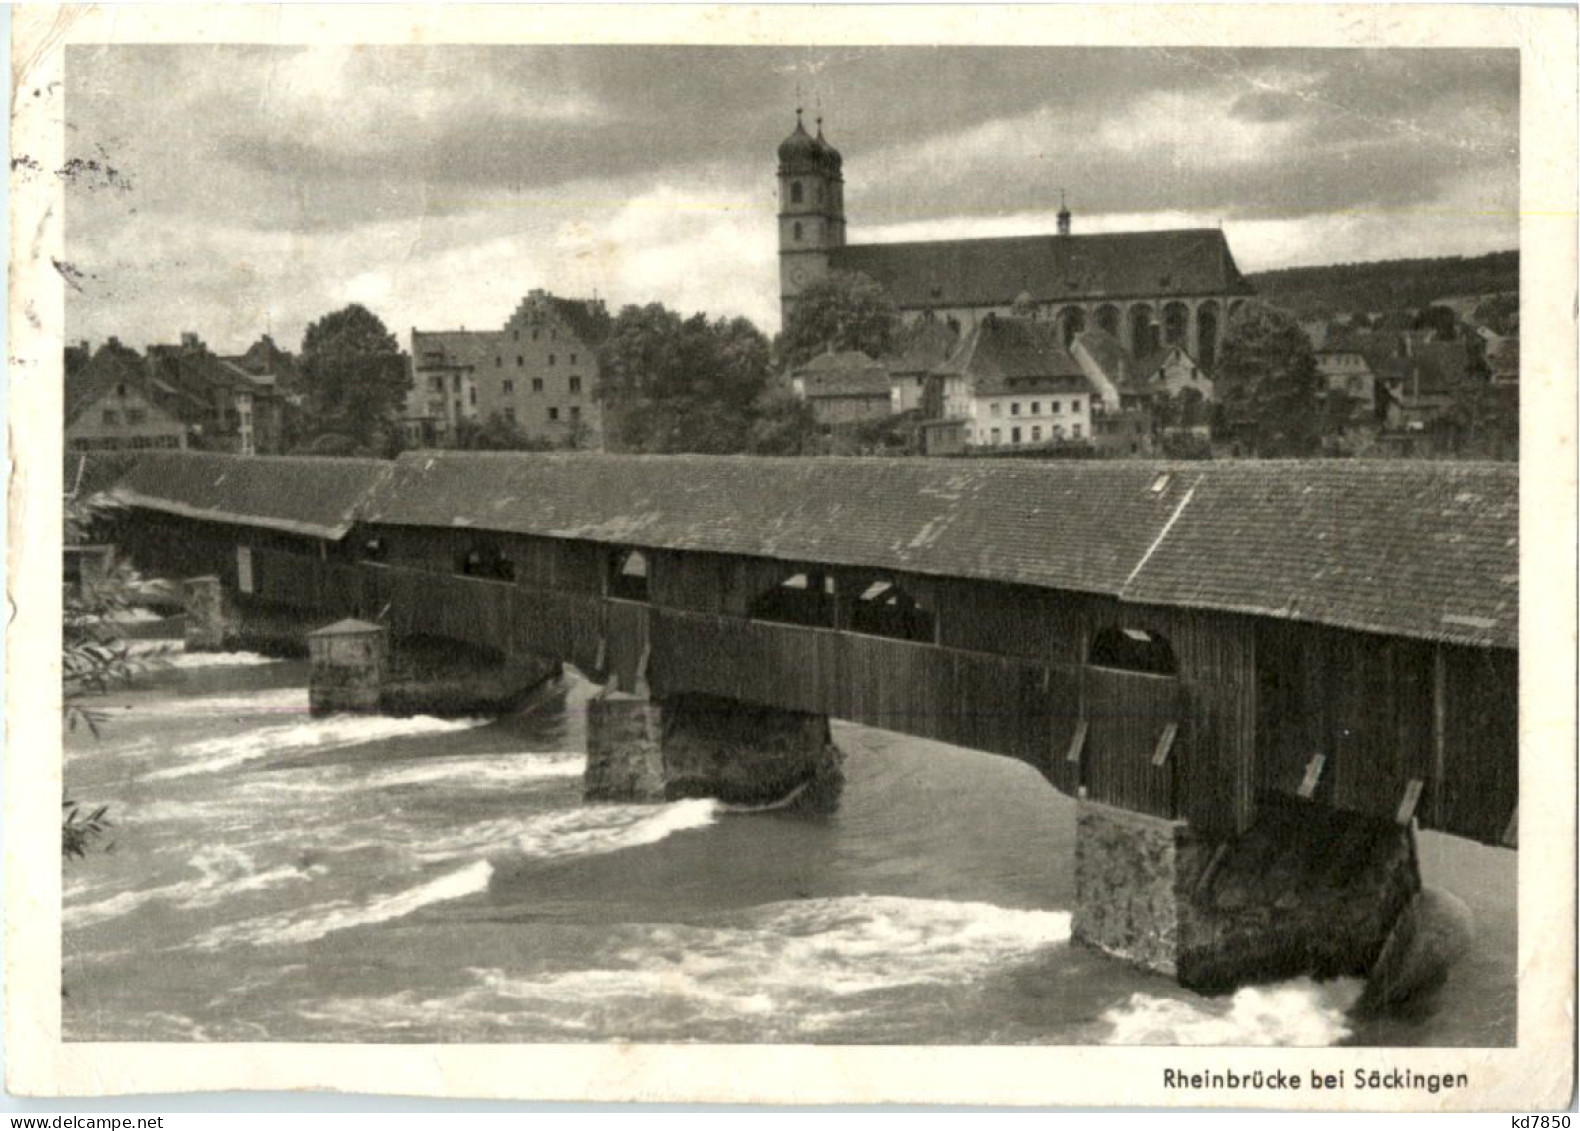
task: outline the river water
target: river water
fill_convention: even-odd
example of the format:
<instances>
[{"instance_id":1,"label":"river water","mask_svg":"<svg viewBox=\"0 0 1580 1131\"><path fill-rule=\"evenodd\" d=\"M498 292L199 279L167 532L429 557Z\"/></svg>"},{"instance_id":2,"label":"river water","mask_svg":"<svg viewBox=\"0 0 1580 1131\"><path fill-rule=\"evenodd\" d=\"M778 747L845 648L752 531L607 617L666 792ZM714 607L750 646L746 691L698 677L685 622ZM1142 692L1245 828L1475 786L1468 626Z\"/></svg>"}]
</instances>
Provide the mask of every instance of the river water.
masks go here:
<instances>
[{"instance_id":1,"label":"river water","mask_svg":"<svg viewBox=\"0 0 1580 1131\"><path fill-rule=\"evenodd\" d=\"M307 717L306 663L235 654L170 656L166 667L104 701L112 716L101 736L66 736L66 783L72 797L111 806L113 849L65 865L63 1022L67 1039L131 1041L661 1041L847 1043L1024 1043L1510 1045L1515 1037L1515 854L1430 835L1421 838L1426 879L1466 898L1479 921L1476 948L1434 1000L1407 1016L1359 1021L1348 1015L1359 983L1294 981L1206 999L1069 943L1075 806L1015 761L836 723L848 782L833 816L731 812L706 799L647 806L582 804L585 700L596 689L571 673L507 719Z\"/></svg>"}]
</instances>

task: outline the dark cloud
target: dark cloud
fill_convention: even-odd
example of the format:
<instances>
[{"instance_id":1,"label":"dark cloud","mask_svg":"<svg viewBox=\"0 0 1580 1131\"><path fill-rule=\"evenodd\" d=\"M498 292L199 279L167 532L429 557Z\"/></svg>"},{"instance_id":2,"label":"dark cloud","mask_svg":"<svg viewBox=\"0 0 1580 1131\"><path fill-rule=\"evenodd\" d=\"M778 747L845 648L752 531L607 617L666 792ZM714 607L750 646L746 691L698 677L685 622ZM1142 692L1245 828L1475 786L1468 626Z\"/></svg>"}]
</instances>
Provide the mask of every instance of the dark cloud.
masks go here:
<instances>
[{"instance_id":1,"label":"dark cloud","mask_svg":"<svg viewBox=\"0 0 1580 1131\"><path fill-rule=\"evenodd\" d=\"M1017 137L980 170L1007 212L1046 200L1046 187L1028 180L1028 155L1077 156L1088 200L1108 210L1175 208L1288 215L1429 194L1456 165L1507 162L1517 124L1518 66L1516 52L1451 50L1321 51L936 47L808 49L589 46L552 48L396 47L362 49L343 60L342 89L315 111L294 95L297 128L284 128L277 113L302 52L269 48L114 47L71 58L69 105L90 136L131 132L155 110L165 146L209 167L172 195L168 207L204 211L202 184L222 172L252 182L232 207L250 223L329 227L409 215L467 199L466 190L537 191L572 182L681 175L698 166L724 164L771 179L773 147L789 126L798 83L811 119L820 100L830 135L854 164L888 151L1047 111L1063 126L1058 135ZM1215 160L1215 138L1205 130L1188 160L1167 151L1150 161L1103 141L1103 129L1158 96L1198 97L1221 105L1238 122L1287 124L1298 131L1299 145L1249 169ZM869 208L883 214L902 196L909 207L947 215L953 202L981 196L971 180L944 164L926 183L891 187L874 178ZM1380 140L1394 149L1392 167L1369 150ZM1183 138L1201 125L1183 119L1173 124ZM184 102L178 83L202 95Z\"/></svg>"},{"instance_id":2,"label":"dark cloud","mask_svg":"<svg viewBox=\"0 0 1580 1131\"><path fill-rule=\"evenodd\" d=\"M820 105L829 137L845 154L852 237L882 226L1052 210L1063 187L1078 217L1149 213L1304 225L1299 232L1333 231L1313 218L1415 217L1409 230L1390 223L1391 253L1481 246L1511 231L1518 190L1519 58L1515 50L1412 50L939 47L768 48L663 46L303 48L181 45L68 47L66 69L67 156L111 160L136 190L111 196L67 191L68 256L116 280L126 312L136 309L130 277L141 269L143 294L226 307L243 288L228 266L211 280L195 264L246 266L254 306L287 287L317 305L329 279L424 278L442 255L449 291L474 293L467 258L491 242L500 264L535 255L548 271L562 224L598 231L637 199L659 223L628 219L618 238L627 261L678 262L712 229L719 257L741 253L721 275L719 309L749 290L753 311L773 311L774 149L793 124L798 85L810 129ZM664 227L663 209L725 215L721 224L760 223L764 238L748 279L739 228ZM1328 262L1333 250L1289 228L1269 250L1283 262ZM1469 184L1481 213L1475 228L1435 216ZM419 284L403 302L410 318L424 318L444 288Z\"/></svg>"}]
</instances>

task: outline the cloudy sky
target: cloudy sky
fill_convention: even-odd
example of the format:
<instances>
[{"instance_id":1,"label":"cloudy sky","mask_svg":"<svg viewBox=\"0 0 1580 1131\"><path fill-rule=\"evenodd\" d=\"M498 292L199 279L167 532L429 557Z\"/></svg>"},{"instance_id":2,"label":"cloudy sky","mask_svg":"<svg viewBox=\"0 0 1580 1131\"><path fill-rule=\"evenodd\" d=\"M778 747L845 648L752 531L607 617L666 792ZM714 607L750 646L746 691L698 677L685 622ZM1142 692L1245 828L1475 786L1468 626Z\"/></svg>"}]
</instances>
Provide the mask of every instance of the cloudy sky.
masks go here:
<instances>
[{"instance_id":1,"label":"cloudy sky","mask_svg":"<svg viewBox=\"0 0 1580 1131\"><path fill-rule=\"evenodd\" d=\"M353 300L371 307L406 343L410 328L499 327L529 288L749 317L770 332L777 329L774 149L792 126L799 84L811 119L820 101L829 138L844 152L850 242L1051 232L1061 186L1083 231L1223 224L1242 269L1497 250L1517 246L1519 57L1512 50L1216 51L1171 49L564 47L299 48L73 46L67 54L67 155L110 163L119 177L77 177L67 185L67 258L82 275L68 295L68 337L145 344L195 329L220 351L239 350L266 329L295 349L308 322Z\"/></svg>"}]
</instances>

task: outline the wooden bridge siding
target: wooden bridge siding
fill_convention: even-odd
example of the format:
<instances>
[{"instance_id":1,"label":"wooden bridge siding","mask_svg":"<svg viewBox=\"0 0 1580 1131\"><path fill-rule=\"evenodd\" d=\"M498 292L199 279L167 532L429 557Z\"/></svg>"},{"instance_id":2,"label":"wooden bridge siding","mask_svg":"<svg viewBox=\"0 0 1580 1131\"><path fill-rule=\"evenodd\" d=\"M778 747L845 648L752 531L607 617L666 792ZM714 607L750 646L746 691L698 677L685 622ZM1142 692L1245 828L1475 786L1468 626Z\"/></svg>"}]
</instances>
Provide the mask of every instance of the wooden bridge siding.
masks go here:
<instances>
[{"instance_id":1,"label":"wooden bridge siding","mask_svg":"<svg viewBox=\"0 0 1580 1131\"><path fill-rule=\"evenodd\" d=\"M944 649L928 644L657 608L652 611L652 653L650 673L655 695L698 692L817 713L1014 757L1048 772L1056 745L1061 754L1074 730L1074 711L1056 712L1053 696L1073 692L1073 675L1051 681L1046 667L1020 659Z\"/></svg>"},{"instance_id":2,"label":"wooden bridge siding","mask_svg":"<svg viewBox=\"0 0 1580 1131\"><path fill-rule=\"evenodd\" d=\"M1170 819L1179 815L1178 779L1180 750L1174 750L1161 766L1152 765L1154 753L1167 725L1184 722L1184 691L1175 677L1089 667L1084 678L1084 709L1088 724L1085 784L1090 797L1105 803Z\"/></svg>"},{"instance_id":3,"label":"wooden bridge siding","mask_svg":"<svg viewBox=\"0 0 1580 1131\"><path fill-rule=\"evenodd\" d=\"M1057 593L1023 586L940 578L936 583L938 642L945 647L1042 659L1052 663L1078 664L1083 662L1097 600L1082 595Z\"/></svg>"},{"instance_id":4,"label":"wooden bridge siding","mask_svg":"<svg viewBox=\"0 0 1580 1131\"><path fill-rule=\"evenodd\" d=\"M1423 802L1416 814L1429 826L1437 776L1433 763L1432 645L1291 622L1262 622L1257 631L1261 655L1260 686L1271 701L1260 714L1260 761L1257 778L1261 789L1296 794L1314 755L1321 753L1326 759L1314 799L1334 807L1388 817L1396 815L1409 780L1423 781Z\"/></svg>"},{"instance_id":5,"label":"wooden bridge siding","mask_svg":"<svg viewBox=\"0 0 1580 1131\"><path fill-rule=\"evenodd\" d=\"M711 614L745 616L751 596L748 591L748 560L721 554L656 551L649 554L649 597L655 606Z\"/></svg>"},{"instance_id":6,"label":"wooden bridge siding","mask_svg":"<svg viewBox=\"0 0 1580 1131\"><path fill-rule=\"evenodd\" d=\"M1425 783L1418 815L1423 825L1496 843L1518 804L1517 657L1512 652L1387 639L1307 624L1174 609L1140 609L1098 598L1040 595L1038 616L1009 619L1015 604L1000 586L969 604L960 596L973 582L934 582L941 638L987 644L1029 663L1032 674L990 667L1015 657L952 648L947 675L906 650L929 647L879 637L850 647L835 633L745 622L735 627L765 629L787 657L762 665L766 637L742 636L720 693L895 726L896 715L911 715L915 733L1026 759L1066 791L1079 787L1079 768L1064 760L1076 716L1064 704L1083 697L1081 668L1041 658L1105 624L1150 626L1168 637L1179 659L1184 693L1177 750L1181 808L1195 823L1245 826L1255 788L1294 793L1314 751L1329 754L1317 801L1391 817L1412 777ZM260 597L336 615L375 616L388 603L398 631L447 633L476 643L557 654L591 672L600 656L630 671L644 640L641 614L620 621L610 634L606 601L588 590L603 583L608 547L543 539L507 539L511 560L539 563L528 576L575 582L581 593L456 577L442 583L447 597L436 600L430 583L453 569L456 531L408 532L406 557L424 561L419 596L406 600L394 570L370 582L376 568L343 560L362 545L355 534L343 544L173 516L145 514L122 523L123 541L138 563L179 576L213 573L235 586L236 545L252 546ZM737 608L754 592L750 578L783 577L786 564L716 557L709 567L719 578L739 577ZM931 695L953 687L948 711L924 706L863 674L893 664ZM703 594L700 582L665 589L660 566L651 573L660 594ZM956 710L962 691L980 689L985 710ZM790 660L798 633L811 633L811 658ZM1259 651L1265 664L1280 666L1278 685L1255 674ZM775 671L771 685L751 686L746 670ZM994 721L997 714L1040 721L1019 728ZM644 637L674 663L661 631ZM720 653L705 646L694 658L703 665L717 660ZM972 636L973 615L986 609L979 624L997 627ZM1258 706L1258 697L1271 694L1280 702Z\"/></svg>"},{"instance_id":7,"label":"wooden bridge siding","mask_svg":"<svg viewBox=\"0 0 1580 1131\"><path fill-rule=\"evenodd\" d=\"M461 556L473 548L496 552L514 564L517 583L533 588L603 594L609 548L592 542L546 538L457 528L436 530L375 524L358 527L348 538L358 552L370 538L378 538L385 546L384 564L442 574L453 574Z\"/></svg>"},{"instance_id":8,"label":"wooden bridge siding","mask_svg":"<svg viewBox=\"0 0 1580 1131\"><path fill-rule=\"evenodd\" d=\"M1492 843L1501 843L1519 801L1518 655L1510 652L1446 645L1441 646L1443 723L1443 769L1440 814L1430 821L1433 826Z\"/></svg>"},{"instance_id":9,"label":"wooden bridge siding","mask_svg":"<svg viewBox=\"0 0 1580 1131\"><path fill-rule=\"evenodd\" d=\"M130 520L121 524L116 538L136 563L147 572L165 574L176 579L205 575L217 575L232 589L236 583L236 545L252 542L255 531L238 531L225 525L198 521L178 516L160 516L157 522L149 523Z\"/></svg>"},{"instance_id":10,"label":"wooden bridge siding","mask_svg":"<svg viewBox=\"0 0 1580 1131\"><path fill-rule=\"evenodd\" d=\"M638 675L647 665L651 609L648 604L626 600L608 599L603 605L606 652L603 666L620 691L635 692L638 686Z\"/></svg>"},{"instance_id":11,"label":"wooden bridge siding","mask_svg":"<svg viewBox=\"0 0 1580 1131\"><path fill-rule=\"evenodd\" d=\"M1255 622L1251 618L1217 612L1157 606L1128 605L1105 599L1093 603L1099 619L1095 627L1140 627L1161 635L1169 642L1177 664L1181 691L1177 713L1179 729L1170 759L1175 763L1179 813L1199 829L1217 835L1232 835L1250 828L1256 812L1258 737Z\"/></svg>"}]
</instances>

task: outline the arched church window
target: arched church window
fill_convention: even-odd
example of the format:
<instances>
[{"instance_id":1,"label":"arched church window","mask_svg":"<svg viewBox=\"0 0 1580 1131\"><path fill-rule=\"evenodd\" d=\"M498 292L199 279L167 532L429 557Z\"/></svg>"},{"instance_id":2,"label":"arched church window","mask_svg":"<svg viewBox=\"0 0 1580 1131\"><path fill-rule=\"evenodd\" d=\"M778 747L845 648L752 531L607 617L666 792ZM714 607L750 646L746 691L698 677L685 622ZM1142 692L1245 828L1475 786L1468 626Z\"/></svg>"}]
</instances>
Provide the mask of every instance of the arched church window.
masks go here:
<instances>
[{"instance_id":1,"label":"arched church window","mask_svg":"<svg viewBox=\"0 0 1580 1131\"><path fill-rule=\"evenodd\" d=\"M793 181L791 187L791 203L799 204L803 202L803 186L801 181Z\"/></svg>"},{"instance_id":2,"label":"arched church window","mask_svg":"<svg viewBox=\"0 0 1580 1131\"><path fill-rule=\"evenodd\" d=\"M793 224L793 238L796 242L802 240L803 236L803 231L802 224L798 221Z\"/></svg>"}]
</instances>

